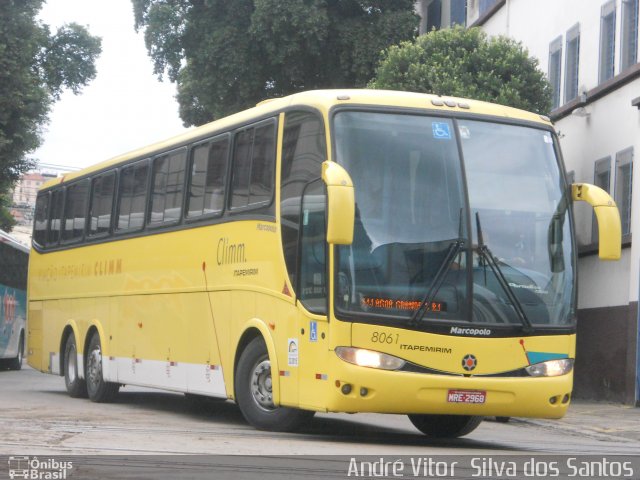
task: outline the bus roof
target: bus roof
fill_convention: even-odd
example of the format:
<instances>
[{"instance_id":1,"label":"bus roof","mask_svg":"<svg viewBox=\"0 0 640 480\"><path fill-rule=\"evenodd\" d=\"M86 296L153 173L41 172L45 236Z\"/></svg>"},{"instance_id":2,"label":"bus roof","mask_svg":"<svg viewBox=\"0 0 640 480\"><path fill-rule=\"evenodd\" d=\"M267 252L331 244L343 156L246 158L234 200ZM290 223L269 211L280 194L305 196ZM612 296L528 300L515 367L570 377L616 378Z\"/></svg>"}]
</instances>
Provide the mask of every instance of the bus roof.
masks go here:
<instances>
[{"instance_id":1,"label":"bus roof","mask_svg":"<svg viewBox=\"0 0 640 480\"><path fill-rule=\"evenodd\" d=\"M12 247L25 253L29 254L30 251L28 247L21 243L19 241L2 230L0 230L0 243L8 244Z\"/></svg>"},{"instance_id":2,"label":"bus roof","mask_svg":"<svg viewBox=\"0 0 640 480\"><path fill-rule=\"evenodd\" d=\"M334 90L318 90L298 93L285 97L261 101L257 106L198 127L193 128L177 136L137 149L83 169L46 182L41 188L46 188L81 177L93 172L109 168L132 159L153 155L204 138L208 135L214 134L271 114L293 106L310 106L326 112L332 107L338 105L364 105L409 108L422 108L432 111L461 112L539 123L547 126L551 125L550 120L543 116L514 108L486 102L461 98L418 93L383 90L361 89L338 89Z\"/></svg>"}]
</instances>

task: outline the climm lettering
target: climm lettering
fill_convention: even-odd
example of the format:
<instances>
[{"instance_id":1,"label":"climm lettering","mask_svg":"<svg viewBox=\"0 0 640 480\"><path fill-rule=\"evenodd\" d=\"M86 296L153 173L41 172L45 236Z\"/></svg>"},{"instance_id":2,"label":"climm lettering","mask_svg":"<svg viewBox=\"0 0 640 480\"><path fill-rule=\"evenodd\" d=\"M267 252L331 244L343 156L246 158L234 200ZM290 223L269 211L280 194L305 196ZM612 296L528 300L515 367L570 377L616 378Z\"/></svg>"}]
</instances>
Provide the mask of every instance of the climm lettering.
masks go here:
<instances>
[{"instance_id":1,"label":"climm lettering","mask_svg":"<svg viewBox=\"0 0 640 480\"><path fill-rule=\"evenodd\" d=\"M219 239L217 249L217 263L219 266L223 265L241 263L246 263L245 243L230 243L228 238L224 237Z\"/></svg>"},{"instance_id":2,"label":"climm lettering","mask_svg":"<svg viewBox=\"0 0 640 480\"><path fill-rule=\"evenodd\" d=\"M111 275L118 274L122 273L122 259L113 259L111 260L107 260L99 261L95 262L94 267L94 275L97 276Z\"/></svg>"}]
</instances>

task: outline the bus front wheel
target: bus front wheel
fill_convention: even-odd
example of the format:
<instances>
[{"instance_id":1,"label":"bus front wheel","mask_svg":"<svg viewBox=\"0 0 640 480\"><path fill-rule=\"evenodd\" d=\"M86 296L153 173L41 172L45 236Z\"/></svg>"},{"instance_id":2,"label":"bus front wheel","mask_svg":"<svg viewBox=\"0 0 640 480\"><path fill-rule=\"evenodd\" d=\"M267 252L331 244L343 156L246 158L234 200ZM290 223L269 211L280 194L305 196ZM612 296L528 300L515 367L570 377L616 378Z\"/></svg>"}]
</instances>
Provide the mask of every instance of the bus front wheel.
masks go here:
<instances>
[{"instance_id":1,"label":"bus front wheel","mask_svg":"<svg viewBox=\"0 0 640 480\"><path fill-rule=\"evenodd\" d=\"M85 376L87 388L87 392L90 400L99 403L107 403L113 401L117 395L120 385L117 383L106 382L103 377L101 344L99 335L96 331L92 336L90 341L87 355L85 363Z\"/></svg>"},{"instance_id":2,"label":"bus front wheel","mask_svg":"<svg viewBox=\"0 0 640 480\"><path fill-rule=\"evenodd\" d=\"M266 346L262 337L257 337L249 343L240 356L236 370L235 383L236 399L242 413L247 422L256 428L263 430L276 431L291 431L296 429L306 420L313 416L313 412L284 407L276 407L273 401L271 366Z\"/></svg>"},{"instance_id":3,"label":"bus front wheel","mask_svg":"<svg viewBox=\"0 0 640 480\"><path fill-rule=\"evenodd\" d=\"M484 418L480 416L447 415L412 414L408 416L413 425L424 434L430 437L437 438L454 438L463 436L469 434L479 426Z\"/></svg>"},{"instance_id":4,"label":"bus front wheel","mask_svg":"<svg viewBox=\"0 0 640 480\"><path fill-rule=\"evenodd\" d=\"M73 398L83 398L87 396L86 382L79 377L78 372L77 347L74 334L69 334L65 343L63 360L64 362L64 368L65 384L68 394Z\"/></svg>"}]
</instances>

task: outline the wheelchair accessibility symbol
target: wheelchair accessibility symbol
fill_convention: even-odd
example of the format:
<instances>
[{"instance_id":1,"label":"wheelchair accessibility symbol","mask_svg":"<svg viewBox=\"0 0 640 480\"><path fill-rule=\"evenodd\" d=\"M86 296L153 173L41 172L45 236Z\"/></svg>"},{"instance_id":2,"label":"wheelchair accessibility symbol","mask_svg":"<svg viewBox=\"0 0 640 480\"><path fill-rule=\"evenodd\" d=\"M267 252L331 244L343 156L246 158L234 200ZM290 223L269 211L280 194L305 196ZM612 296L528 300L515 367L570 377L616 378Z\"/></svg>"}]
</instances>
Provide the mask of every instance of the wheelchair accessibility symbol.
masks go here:
<instances>
[{"instance_id":1,"label":"wheelchair accessibility symbol","mask_svg":"<svg viewBox=\"0 0 640 480\"><path fill-rule=\"evenodd\" d=\"M450 128L448 123L440 122L432 122L432 127L433 137L436 139L451 139L451 135Z\"/></svg>"}]
</instances>

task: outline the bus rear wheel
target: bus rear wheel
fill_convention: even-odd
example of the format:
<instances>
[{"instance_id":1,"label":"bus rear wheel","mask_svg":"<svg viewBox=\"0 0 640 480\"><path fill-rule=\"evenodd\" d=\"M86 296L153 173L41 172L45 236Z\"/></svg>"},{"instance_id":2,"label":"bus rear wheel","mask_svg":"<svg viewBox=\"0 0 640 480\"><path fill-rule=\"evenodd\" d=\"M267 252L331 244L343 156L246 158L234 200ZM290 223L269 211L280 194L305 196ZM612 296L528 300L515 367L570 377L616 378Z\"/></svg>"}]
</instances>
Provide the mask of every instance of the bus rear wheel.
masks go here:
<instances>
[{"instance_id":1,"label":"bus rear wheel","mask_svg":"<svg viewBox=\"0 0 640 480\"><path fill-rule=\"evenodd\" d=\"M91 401L99 403L105 403L112 402L118 394L120 384L105 381L103 377L101 344L99 335L97 332L92 335L90 342L85 363L85 376L88 396Z\"/></svg>"},{"instance_id":2,"label":"bus rear wheel","mask_svg":"<svg viewBox=\"0 0 640 480\"><path fill-rule=\"evenodd\" d=\"M484 418L480 416L443 415L409 414L408 416L413 425L424 434L430 437L437 438L455 438L467 435L477 428Z\"/></svg>"},{"instance_id":3,"label":"bus rear wheel","mask_svg":"<svg viewBox=\"0 0 640 480\"><path fill-rule=\"evenodd\" d=\"M68 394L73 398L83 398L87 397L87 393L86 382L78 376L77 346L74 334L70 334L65 343L63 361L65 384Z\"/></svg>"},{"instance_id":4,"label":"bus rear wheel","mask_svg":"<svg viewBox=\"0 0 640 480\"><path fill-rule=\"evenodd\" d=\"M292 431L298 429L300 425L313 416L314 412L285 407L276 407L273 400L271 370L271 366L266 346L262 337L257 337L249 343L240 356L236 370L235 383L236 399L242 413L247 422L256 428L263 430L276 431Z\"/></svg>"},{"instance_id":5,"label":"bus rear wheel","mask_svg":"<svg viewBox=\"0 0 640 480\"><path fill-rule=\"evenodd\" d=\"M21 370L23 361L24 351L24 332L21 332L20 335L18 347L18 351L16 357L12 359L8 362L8 368L11 370L17 370L15 371Z\"/></svg>"}]
</instances>

